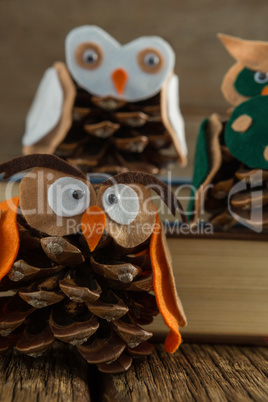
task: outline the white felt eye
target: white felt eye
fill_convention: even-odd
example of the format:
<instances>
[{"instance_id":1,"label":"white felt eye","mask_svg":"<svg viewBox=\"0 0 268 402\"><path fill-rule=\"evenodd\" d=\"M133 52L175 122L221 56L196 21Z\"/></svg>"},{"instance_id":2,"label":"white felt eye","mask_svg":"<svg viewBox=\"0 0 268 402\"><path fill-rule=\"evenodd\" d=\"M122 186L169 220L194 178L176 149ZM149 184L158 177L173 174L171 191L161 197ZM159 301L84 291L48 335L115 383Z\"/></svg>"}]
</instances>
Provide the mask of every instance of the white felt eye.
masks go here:
<instances>
[{"instance_id":1,"label":"white felt eye","mask_svg":"<svg viewBox=\"0 0 268 402\"><path fill-rule=\"evenodd\" d=\"M80 180L70 177L62 177L54 182L48 189L48 203L56 215L63 217L70 217L82 214L90 205L90 193L88 188L84 182Z\"/></svg>"},{"instance_id":2,"label":"white felt eye","mask_svg":"<svg viewBox=\"0 0 268 402\"><path fill-rule=\"evenodd\" d=\"M111 219L118 223L123 225L127 225L131 223L136 217L139 211L139 199L137 193L130 187L126 185L122 184L116 184L106 189L102 196L102 203L106 213L108 214Z\"/></svg>"},{"instance_id":3,"label":"white felt eye","mask_svg":"<svg viewBox=\"0 0 268 402\"><path fill-rule=\"evenodd\" d=\"M268 73L265 73L263 72L258 71L254 74L254 78L255 82L260 83L258 84L263 84L268 82Z\"/></svg>"}]
</instances>

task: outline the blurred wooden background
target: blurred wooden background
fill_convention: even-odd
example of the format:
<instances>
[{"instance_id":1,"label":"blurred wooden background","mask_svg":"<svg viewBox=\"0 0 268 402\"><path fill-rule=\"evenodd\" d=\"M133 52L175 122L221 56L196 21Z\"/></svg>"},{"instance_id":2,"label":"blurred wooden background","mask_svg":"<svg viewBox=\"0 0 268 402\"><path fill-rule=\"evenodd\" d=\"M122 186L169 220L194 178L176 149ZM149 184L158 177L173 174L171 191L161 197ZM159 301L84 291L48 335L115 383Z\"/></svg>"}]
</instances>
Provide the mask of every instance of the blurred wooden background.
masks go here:
<instances>
[{"instance_id":1,"label":"blurred wooden background","mask_svg":"<svg viewBox=\"0 0 268 402\"><path fill-rule=\"evenodd\" d=\"M232 63L232 59L226 52L216 36L218 31L250 39L268 40L268 0L227 0L223 1L213 0L134 0L18 0L0 0L0 157L1 161L20 154L20 143L24 128L24 118L43 73L55 60L64 60L64 40L67 33L76 26L87 24L100 25L123 44L139 36L155 34L162 36L172 44L177 56L176 70L180 78L180 94L182 110L185 118L187 139L189 150L189 166L178 171L181 177L191 176L195 139L201 120L215 110L222 114L228 106L220 91L220 86L223 75Z\"/></svg>"}]
</instances>

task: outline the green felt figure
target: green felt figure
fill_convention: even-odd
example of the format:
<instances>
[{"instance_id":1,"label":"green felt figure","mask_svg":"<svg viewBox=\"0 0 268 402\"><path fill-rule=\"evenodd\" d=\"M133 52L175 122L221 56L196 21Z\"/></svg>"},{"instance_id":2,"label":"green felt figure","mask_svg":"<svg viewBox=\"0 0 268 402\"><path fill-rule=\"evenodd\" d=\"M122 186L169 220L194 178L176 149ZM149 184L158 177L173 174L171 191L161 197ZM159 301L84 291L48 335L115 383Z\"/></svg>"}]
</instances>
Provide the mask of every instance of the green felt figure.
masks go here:
<instances>
[{"instance_id":1,"label":"green felt figure","mask_svg":"<svg viewBox=\"0 0 268 402\"><path fill-rule=\"evenodd\" d=\"M246 222L255 227L266 222L266 182L268 174L268 132L267 114L268 106L268 87L268 42L250 41L220 34L219 37L227 50L235 59L236 63L232 66L224 77L221 89L226 100L232 104L233 108L229 113L229 117L224 123L216 113L202 122L197 139L193 183L195 197L191 201L188 208L189 218L193 223L197 223L203 213L209 213L211 222L222 229L230 229L237 221ZM252 193L249 187L250 183L257 186L262 193L257 207L262 209L262 219L257 222L252 217ZM233 187L243 179L246 185ZM254 179L257 171L262 178ZM239 190L232 191L233 195L229 191L234 188ZM267 212L267 225L268 223L268 210Z\"/></svg>"},{"instance_id":2,"label":"green felt figure","mask_svg":"<svg viewBox=\"0 0 268 402\"><path fill-rule=\"evenodd\" d=\"M232 155L247 165L252 168L268 169L268 124L267 120L268 100L268 96L257 96L235 108L225 128L225 142Z\"/></svg>"}]
</instances>

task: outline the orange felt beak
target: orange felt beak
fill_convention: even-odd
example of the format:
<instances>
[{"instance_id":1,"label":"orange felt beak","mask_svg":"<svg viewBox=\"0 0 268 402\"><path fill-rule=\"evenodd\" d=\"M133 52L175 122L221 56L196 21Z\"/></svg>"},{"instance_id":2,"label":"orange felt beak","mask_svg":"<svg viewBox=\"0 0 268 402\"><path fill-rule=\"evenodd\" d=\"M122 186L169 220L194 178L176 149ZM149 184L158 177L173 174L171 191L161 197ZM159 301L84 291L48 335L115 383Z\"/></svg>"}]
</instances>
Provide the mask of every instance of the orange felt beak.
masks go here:
<instances>
[{"instance_id":1,"label":"orange felt beak","mask_svg":"<svg viewBox=\"0 0 268 402\"><path fill-rule=\"evenodd\" d=\"M127 73L124 69L120 68L113 71L113 73L111 75L112 80L116 90L119 95L122 95L124 91L128 79L128 75Z\"/></svg>"},{"instance_id":2,"label":"orange felt beak","mask_svg":"<svg viewBox=\"0 0 268 402\"><path fill-rule=\"evenodd\" d=\"M100 208L96 206L92 206L85 211L82 217L81 222L81 226L84 237L85 237L91 252L94 251L100 240L104 231L106 224L106 216Z\"/></svg>"},{"instance_id":3,"label":"orange felt beak","mask_svg":"<svg viewBox=\"0 0 268 402\"><path fill-rule=\"evenodd\" d=\"M9 200L0 203L0 208L1 212L0 219L0 280L9 272L17 256L19 249L19 234L17 224L17 209L19 202L19 197L16 197Z\"/></svg>"},{"instance_id":4,"label":"orange felt beak","mask_svg":"<svg viewBox=\"0 0 268 402\"><path fill-rule=\"evenodd\" d=\"M261 94L262 95L268 95L268 86L266 86L262 89Z\"/></svg>"}]
</instances>

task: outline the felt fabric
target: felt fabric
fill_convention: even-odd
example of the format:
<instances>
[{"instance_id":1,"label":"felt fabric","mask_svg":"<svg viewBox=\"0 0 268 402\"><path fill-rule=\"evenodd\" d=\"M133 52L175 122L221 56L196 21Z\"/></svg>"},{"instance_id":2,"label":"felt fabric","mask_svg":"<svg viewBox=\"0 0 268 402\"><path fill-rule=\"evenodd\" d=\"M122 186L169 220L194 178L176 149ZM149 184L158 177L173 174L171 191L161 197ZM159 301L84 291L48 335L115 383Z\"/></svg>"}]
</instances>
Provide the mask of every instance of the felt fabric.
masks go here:
<instances>
[{"instance_id":1,"label":"felt fabric","mask_svg":"<svg viewBox=\"0 0 268 402\"><path fill-rule=\"evenodd\" d=\"M42 139L46 134L56 127L61 117L63 104L64 95L56 68L50 67L46 71L40 83L33 102L26 118L26 129L22 140L23 146L30 146Z\"/></svg>"},{"instance_id":2,"label":"felt fabric","mask_svg":"<svg viewBox=\"0 0 268 402\"><path fill-rule=\"evenodd\" d=\"M112 72L112 79L115 87L119 95L122 95L124 92L125 87L127 83L128 78L128 74L124 69L120 68Z\"/></svg>"},{"instance_id":3,"label":"felt fabric","mask_svg":"<svg viewBox=\"0 0 268 402\"><path fill-rule=\"evenodd\" d=\"M209 171L210 164L206 140L206 132L208 124L208 118L203 120L200 126L199 131L197 138L195 154L194 163L194 169L192 181L192 185L194 189L198 189L205 179ZM195 193L192 189L191 195L191 199L188 206L188 212L192 212L195 205L195 201L194 197Z\"/></svg>"},{"instance_id":4,"label":"felt fabric","mask_svg":"<svg viewBox=\"0 0 268 402\"><path fill-rule=\"evenodd\" d=\"M99 242L101 238L106 225L106 216L102 210L97 206L93 206L87 210L83 215L81 220L81 224L83 235L85 236L86 240L91 252L95 249Z\"/></svg>"},{"instance_id":5,"label":"felt fabric","mask_svg":"<svg viewBox=\"0 0 268 402\"><path fill-rule=\"evenodd\" d=\"M179 102L179 77L172 73L163 86L161 92L161 115L164 125L171 136L175 147L179 157L180 163L183 167L187 165L187 147L185 139L185 134L184 121L180 111Z\"/></svg>"},{"instance_id":6,"label":"felt fabric","mask_svg":"<svg viewBox=\"0 0 268 402\"><path fill-rule=\"evenodd\" d=\"M261 95L268 95L268 85L264 86L266 87L263 87L262 92L261 90Z\"/></svg>"},{"instance_id":7,"label":"felt fabric","mask_svg":"<svg viewBox=\"0 0 268 402\"><path fill-rule=\"evenodd\" d=\"M219 137L222 130L222 124L217 114L213 114L209 119L206 119L202 122L198 136L197 141L195 157L194 170L192 185L196 192L192 191L191 200L188 207L188 212L194 212L194 216L190 215L189 218L193 223L196 223L199 217L201 205L202 199L201 195L204 189L208 186L220 167L222 159L220 148Z\"/></svg>"},{"instance_id":8,"label":"felt fabric","mask_svg":"<svg viewBox=\"0 0 268 402\"><path fill-rule=\"evenodd\" d=\"M257 82L254 78L256 71L248 69L249 68L244 68L238 75L234 84L235 88L238 92L244 96L249 97L260 95L263 89L267 86L267 82L261 83Z\"/></svg>"},{"instance_id":9,"label":"felt fabric","mask_svg":"<svg viewBox=\"0 0 268 402\"><path fill-rule=\"evenodd\" d=\"M17 224L17 209L19 202L19 196L14 198L0 203L0 209L1 213L0 220L0 280L9 272L17 256L19 249L19 236Z\"/></svg>"},{"instance_id":10,"label":"felt fabric","mask_svg":"<svg viewBox=\"0 0 268 402\"><path fill-rule=\"evenodd\" d=\"M160 72L164 65L165 61L161 53L155 48L145 48L138 53L137 58L140 68L147 73L151 74L155 74ZM158 61L159 62L154 65L148 64L146 62L146 58L152 56L152 55L157 57Z\"/></svg>"},{"instance_id":11,"label":"felt fabric","mask_svg":"<svg viewBox=\"0 0 268 402\"><path fill-rule=\"evenodd\" d=\"M251 168L268 169L268 162L265 153L268 142L268 133L267 118L268 100L268 96L256 96L236 108L226 126L225 133L225 141L228 148L232 155L240 161L244 163ZM252 119L252 123L246 131L242 133L234 130L233 125L235 121L243 115L247 115Z\"/></svg>"},{"instance_id":12,"label":"felt fabric","mask_svg":"<svg viewBox=\"0 0 268 402\"><path fill-rule=\"evenodd\" d=\"M182 305L177 295L175 283L173 275L171 257L169 253L162 224L157 213L156 220L156 225L151 239L150 248L150 254L153 273L153 282L156 299L159 310L164 320L170 331L165 341L165 350L171 353L175 353L181 342L181 336L179 330L179 325L183 327L188 324L183 309Z\"/></svg>"},{"instance_id":13,"label":"felt fabric","mask_svg":"<svg viewBox=\"0 0 268 402\"><path fill-rule=\"evenodd\" d=\"M268 42L260 41L246 40L228 35L222 34L218 34L219 39L221 40L226 49L235 60L242 62L244 66L256 71L260 71L264 72L268 71Z\"/></svg>"},{"instance_id":14,"label":"felt fabric","mask_svg":"<svg viewBox=\"0 0 268 402\"><path fill-rule=\"evenodd\" d=\"M103 60L103 53L101 47L93 42L82 42L76 49L75 54L76 60L78 65L84 69L86 69L90 70L98 68L101 64ZM88 62L88 57L91 61L92 62Z\"/></svg>"},{"instance_id":15,"label":"felt fabric","mask_svg":"<svg viewBox=\"0 0 268 402\"><path fill-rule=\"evenodd\" d=\"M234 120L231 126L234 131L243 133L247 131L251 125L253 120L252 119L251 117L245 114L240 116L235 120Z\"/></svg>"},{"instance_id":16,"label":"felt fabric","mask_svg":"<svg viewBox=\"0 0 268 402\"><path fill-rule=\"evenodd\" d=\"M37 167L27 174L22 180L20 184L20 207L24 217L27 222L32 228L52 236L63 236L76 233L80 230L81 219L83 214L83 211L81 214L67 217L63 216L57 216L49 204L48 197L48 190L52 184L59 179L64 178L66 174L60 171L42 167ZM90 206L95 205L96 201L96 197L95 192L92 186L88 181L72 175L77 179L82 180L84 184L88 187L90 195ZM61 193L59 189L59 196L57 202L59 208L62 203L62 197L68 196L68 187L65 192ZM74 172L72 167L70 165L70 171ZM70 177L71 175L66 176Z\"/></svg>"},{"instance_id":17,"label":"felt fabric","mask_svg":"<svg viewBox=\"0 0 268 402\"><path fill-rule=\"evenodd\" d=\"M61 114L57 124L44 134L41 139L37 138L33 144L29 145L25 144L23 148L23 153L26 155L36 153L54 153L58 145L62 142L72 125L72 112L76 95L76 91L75 86L64 63L58 62L53 66L58 76L59 83L61 86L63 94L63 104L61 110ZM48 93L40 102L52 102L51 98L52 94ZM39 118L39 115L30 116L38 122ZM42 110L46 110L47 106L45 103ZM32 128L36 130L35 125L41 123L35 123ZM43 130L42 126L37 129ZM46 119L46 116L42 117Z\"/></svg>"},{"instance_id":18,"label":"felt fabric","mask_svg":"<svg viewBox=\"0 0 268 402\"><path fill-rule=\"evenodd\" d=\"M221 90L225 99L233 105L236 106L249 99L248 97L244 96L238 92L237 91L235 87L235 82L237 78L237 77L243 70L245 66L240 62L237 62L230 68L224 76L223 79L221 86Z\"/></svg>"},{"instance_id":19,"label":"felt fabric","mask_svg":"<svg viewBox=\"0 0 268 402\"><path fill-rule=\"evenodd\" d=\"M154 176L150 174L142 172L127 172L125 173L121 173L117 175L110 179L107 180L102 184L107 185L112 185L117 183L130 184L140 184L155 191L170 210L175 217L177 209L180 213L182 221L186 223L187 219L183 211L182 206L180 202L175 196L169 186L162 182Z\"/></svg>"},{"instance_id":20,"label":"felt fabric","mask_svg":"<svg viewBox=\"0 0 268 402\"><path fill-rule=\"evenodd\" d=\"M0 172L4 174L3 179L8 179L14 175L20 172L36 167L43 167L48 168L73 176L80 178L87 181L86 175L79 170L73 167L66 162L54 155L40 154L33 154L26 156L15 158L7 162L0 164Z\"/></svg>"},{"instance_id":21,"label":"felt fabric","mask_svg":"<svg viewBox=\"0 0 268 402\"><path fill-rule=\"evenodd\" d=\"M139 200L139 212L134 221L127 225L120 224L111 219L111 218L107 212L107 219L105 232L112 237L115 242L120 246L126 249L134 248L145 242L151 235L154 229L155 223L155 207L150 190L141 184L136 184L135 181L132 183L123 183L128 185L137 193ZM109 186L103 183L98 192L97 199L97 206L104 209L103 201L102 198L104 193Z\"/></svg>"},{"instance_id":22,"label":"felt fabric","mask_svg":"<svg viewBox=\"0 0 268 402\"><path fill-rule=\"evenodd\" d=\"M149 98L159 93L165 81L173 70L175 63L175 55L173 50L169 44L161 38L156 36L142 37L136 39L126 44L122 45L111 36L100 28L91 25L74 28L68 35L66 39L66 60L68 69L77 84L86 91L98 97L105 97L108 95L116 99L124 100L128 102L138 102ZM142 49L150 49L159 54L163 60L162 67L159 71L152 73L144 72L138 61L138 56ZM90 43L91 49L93 45L98 46L99 50L95 52L95 58L100 58L99 51L103 55L101 64L97 68L89 69L91 65L95 66L95 60L87 64L88 68L85 67L86 49L83 49L83 44ZM128 75L128 80L122 93L118 92L112 81L112 74L119 68L123 69ZM149 65L143 56L143 64ZM83 68L81 65L81 56L83 60ZM77 57L77 49L81 55ZM150 69L155 70L155 67Z\"/></svg>"}]
</instances>

